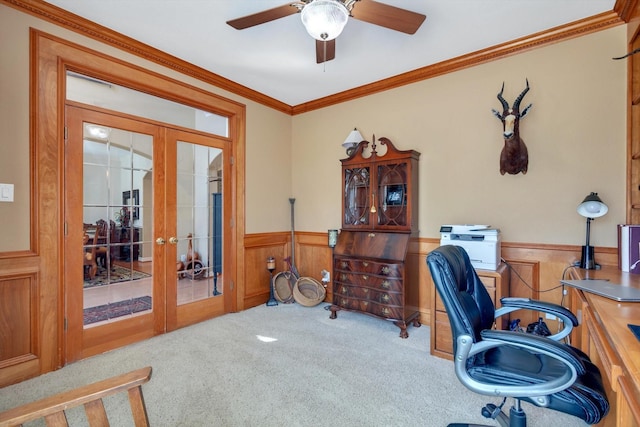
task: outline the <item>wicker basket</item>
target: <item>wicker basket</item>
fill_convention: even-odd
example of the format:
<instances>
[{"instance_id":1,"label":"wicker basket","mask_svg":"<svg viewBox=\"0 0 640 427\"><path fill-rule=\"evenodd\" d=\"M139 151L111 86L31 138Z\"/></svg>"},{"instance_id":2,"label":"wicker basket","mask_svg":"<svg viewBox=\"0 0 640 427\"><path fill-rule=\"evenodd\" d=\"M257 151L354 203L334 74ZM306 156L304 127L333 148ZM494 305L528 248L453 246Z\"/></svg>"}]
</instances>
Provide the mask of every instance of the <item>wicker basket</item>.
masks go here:
<instances>
[{"instance_id":1,"label":"wicker basket","mask_svg":"<svg viewBox=\"0 0 640 427\"><path fill-rule=\"evenodd\" d=\"M296 282L293 289L293 296L296 302L304 306L311 307L318 305L323 301L326 295L326 291L323 285L315 279L308 277L300 277Z\"/></svg>"},{"instance_id":2,"label":"wicker basket","mask_svg":"<svg viewBox=\"0 0 640 427\"><path fill-rule=\"evenodd\" d=\"M273 280L274 292L274 296L276 300L282 303L294 303L293 288L296 280L291 273L287 271L283 271L275 275Z\"/></svg>"}]
</instances>

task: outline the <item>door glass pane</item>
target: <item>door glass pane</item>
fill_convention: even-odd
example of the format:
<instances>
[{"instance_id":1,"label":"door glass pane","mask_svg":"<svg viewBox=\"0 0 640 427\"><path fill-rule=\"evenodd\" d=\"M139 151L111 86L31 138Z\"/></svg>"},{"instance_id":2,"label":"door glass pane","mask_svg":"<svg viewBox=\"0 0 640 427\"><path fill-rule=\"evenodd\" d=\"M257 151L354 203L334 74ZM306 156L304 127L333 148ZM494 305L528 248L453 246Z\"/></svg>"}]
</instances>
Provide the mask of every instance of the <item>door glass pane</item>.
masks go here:
<instances>
[{"instance_id":1,"label":"door glass pane","mask_svg":"<svg viewBox=\"0 0 640 427\"><path fill-rule=\"evenodd\" d=\"M222 295L222 267L223 263L222 244L223 235L222 226L223 201L222 192L222 150L181 141L177 141L177 158L176 197L177 201L176 224L179 257L178 266L178 305Z\"/></svg>"},{"instance_id":2,"label":"door glass pane","mask_svg":"<svg viewBox=\"0 0 640 427\"><path fill-rule=\"evenodd\" d=\"M110 128L94 123L84 123L83 148L83 274L83 293L84 327L91 327L152 311L152 249L151 241L152 215L152 136L115 128Z\"/></svg>"}]
</instances>

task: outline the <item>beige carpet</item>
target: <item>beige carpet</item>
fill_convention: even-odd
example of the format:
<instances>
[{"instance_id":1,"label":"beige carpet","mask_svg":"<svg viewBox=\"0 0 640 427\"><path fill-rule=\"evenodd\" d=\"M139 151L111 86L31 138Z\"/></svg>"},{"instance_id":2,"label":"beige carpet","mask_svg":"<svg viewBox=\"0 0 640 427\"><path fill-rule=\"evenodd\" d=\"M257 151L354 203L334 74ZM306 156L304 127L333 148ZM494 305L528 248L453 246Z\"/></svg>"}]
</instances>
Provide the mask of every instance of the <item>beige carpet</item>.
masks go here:
<instances>
[{"instance_id":1,"label":"beige carpet","mask_svg":"<svg viewBox=\"0 0 640 427\"><path fill-rule=\"evenodd\" d=\"M152 379L143 388L151 423L154 427L193 426L339 426L358 427L445 426L451 421L497 424L480 416L481 407L488 402L500 402L470 392L460 385L453 371L452 362L429 356L429 328L425 325L419 328L409 327L409 339L398 338L399 329L391 323L357 313L339 312L337 319L331 320L324 304L311 308L293 304L281 304L275 307L260 306L240 313L230 314L73 364L62 369L0 390L0 411L64 390L149 365L153 367ZM573 417L523 404L529 418L529 427L586 426L583 422ZM126 395L106 401L113 427L130 426L126 415L128 405ZM74 412L70 418L84 425L79 412Z\"/></svg>"}]
</instances>

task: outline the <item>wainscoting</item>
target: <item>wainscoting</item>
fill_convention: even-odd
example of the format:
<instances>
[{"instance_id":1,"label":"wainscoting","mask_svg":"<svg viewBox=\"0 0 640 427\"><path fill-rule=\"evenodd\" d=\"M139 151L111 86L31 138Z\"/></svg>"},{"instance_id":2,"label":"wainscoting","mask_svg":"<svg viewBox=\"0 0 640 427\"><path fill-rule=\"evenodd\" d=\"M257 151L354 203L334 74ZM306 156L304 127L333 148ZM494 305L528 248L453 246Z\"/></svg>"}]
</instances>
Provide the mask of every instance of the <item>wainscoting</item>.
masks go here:
<instances>
[{"instance_id":1,"label":"wainscoting","mask_svg":"<svg viewBox=\"0 0 640 427\"><path fill-rule=\"evenodd\" d=\"M580 247L568 245L530 244L502 242L502 256L509 266L510 277L509 295L534 298L557 303L563 302L562 290L558 285L566 268L580 258ZM266 258L273 255L276 259L276 273L288 269L284 259L290 255L290 232L255 234L245 236L245 278L244 307L248 308L266 302L269 296L269 274L266 268ZM433 285L425 260L427 254L439 246L439 239L427 238L412 239L407 256L407 264L417 263L418 268L408 268L409 271L417 272L417 276L408 278L408 283L419 284L410 288L409 301L418 308L423 323L427 324L430 317L431 294L430 290ZM322 269L332 272L331 264L332 252L327 245L327 233L297 232L295 260L296 266L302 276L308 276L320 280ZM596 248L596 257L599 264L617 266L617 248ZM522 319L523 325L535 320L536 314L531 312L531 319ZM329 285L325 301L332 302L332 293Z\"/></svg>"}]
</instances>

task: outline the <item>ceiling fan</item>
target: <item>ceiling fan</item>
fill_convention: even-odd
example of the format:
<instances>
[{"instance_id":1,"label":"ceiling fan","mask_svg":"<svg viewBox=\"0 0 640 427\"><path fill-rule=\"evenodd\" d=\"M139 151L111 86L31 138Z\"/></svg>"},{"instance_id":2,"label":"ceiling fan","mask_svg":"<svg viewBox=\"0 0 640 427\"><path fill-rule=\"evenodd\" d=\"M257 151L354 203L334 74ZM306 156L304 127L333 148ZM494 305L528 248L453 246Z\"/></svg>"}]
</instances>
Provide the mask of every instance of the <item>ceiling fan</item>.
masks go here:
<instances>
[{"instance_id":1,"label":"ceiling fan","mask_svg":"<svg viewBox=\"0 0 640 427\"><path fill-rule=\"evenodd\" d=\"M297 13L301 13L302 21L310 35L316 39L316 60L318 64L335 59L335 39L341 32L349 17L393 30L409 34L414 34L426 19L425 15L371 0L300 0L277 7L226 22L235 29L241 30L272 21Z\"/></svg>"}]
</instances>

